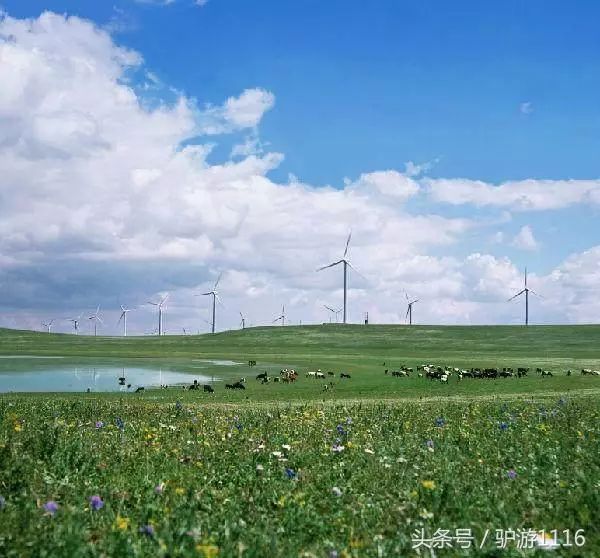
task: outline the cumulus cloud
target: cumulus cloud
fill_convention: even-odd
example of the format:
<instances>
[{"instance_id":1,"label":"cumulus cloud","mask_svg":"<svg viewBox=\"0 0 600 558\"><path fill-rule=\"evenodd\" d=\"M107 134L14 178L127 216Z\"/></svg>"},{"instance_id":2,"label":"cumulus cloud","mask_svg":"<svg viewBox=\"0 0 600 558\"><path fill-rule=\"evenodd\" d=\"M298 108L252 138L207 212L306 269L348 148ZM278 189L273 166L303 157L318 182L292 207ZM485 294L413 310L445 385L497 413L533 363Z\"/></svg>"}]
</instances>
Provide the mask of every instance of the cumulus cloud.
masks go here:
<instances>
[{"instance_id":1,"label":"cumulus cloud","mask_svg":"<svg viewBox=\"0 0 600 558\"><path fill-rule=\"evenodd\" d=\"M520 249L524 250L533 251L539 249L539 244L534 235L532 230L530 226L524 225L520 230L514 238L513 237L512 245Z\"/></svg>"},{"instance_id":2,"label":"cumulus cloud","mask_svg":"<svg viewBox=\"0 0 600 558\"><path fill-rule=\"evenodd\" d=\"M199 115L199 132L203 134L221 134L250 128L254 128L258 125L264 114L274 106L275 98L272 93L259 88L245 90L240 96L228 98L222 106L213 107L209 106Z\"/></svg>"},{"instance_id":3,"label":"cumulus cloud","mask_svg":"<svg viewBox=\"0 0 600 558\"><path fill-rule=\"evenodd\" d=\"M3 299L0 324L31 327L32 320L92 310L99 304L117 320L118 302L139 307L128 322L132 331L145 332L156 315L143 303L158 293L171 292L164 321L168 332L204 328L208 313L207 301L192 295L211 285L217 275L223 272L220 288L228 306L219 309L217 329L237 326L240 309L252 324L270 324L285 303L290 323L326 321L325 303L339 307L342 283L339 267L316 273L316 268L341 257L349 229L354 232L348 255L361 276L350 270L349 319L359 322L367 310L372 320L402 321L406 310L402 292L421 298L414 321L454 323L503 321L510 317L511 307L493 300L509 295L501 288L518 284L519 275L510 262L478 254L468 258L453 256L450 251L466 236L484 225L474 219L439 215L427 204L419 213L409 210L411 199L444 196L444 182L416 178L424 170L407 163L406 172L378 170L347 179L345 185L317 187L295 178L279 184L269 176L282 162L284 155L267 150L257 131L264 114L274 106L275 95L261 88L249 88L217 105L201 107L182 92L152 103L144 96L149 74L139 53L118 46L108 32L81 18L45 13L34 19L0 19L0 287ZM462 182L466 201L481 195L484 202L512 207L525 191L533 206L555 207L561 204L545 202L538 181L520 186L519 195L491 185L475 186ZM584 267L600 259L596 250L588 255L568 260L553 279L538 278L576 292L586 285ZM244 142L233 148L230 159L208 163L215 134L250 131ZM588 315L576 293L568 315L574 322ZM591 181L578 195L578 199L594 195ZM512 201L497 204L498 189Z\"/></svg>"}]
</instances>

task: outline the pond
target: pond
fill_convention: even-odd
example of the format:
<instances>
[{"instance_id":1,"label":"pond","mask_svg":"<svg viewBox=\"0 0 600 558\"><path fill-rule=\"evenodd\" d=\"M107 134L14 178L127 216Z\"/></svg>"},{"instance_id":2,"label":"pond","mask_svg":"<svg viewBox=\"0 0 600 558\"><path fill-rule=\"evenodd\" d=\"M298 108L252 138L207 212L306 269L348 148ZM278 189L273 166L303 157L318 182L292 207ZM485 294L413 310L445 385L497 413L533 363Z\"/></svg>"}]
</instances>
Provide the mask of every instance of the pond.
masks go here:
<instances>
[{"instance_id":1,"label":"pond","mask_svg":"<svg viewBox=\"0 0 600 558\"><path fill-rule=\"evenodd\" d=\"M221 379L208 374L182 372L154 366L143 367L138 364L121 366L84 361L80 362L64 361L55 357L38 357L30 359L16 355L3 357L0 361L0 392L84 392L88 391L95 392L133 391L139 387L158 387L162 385L173 385L190 384L196 379L200 384L212 383Z\"/></svg>"}]
</instances>

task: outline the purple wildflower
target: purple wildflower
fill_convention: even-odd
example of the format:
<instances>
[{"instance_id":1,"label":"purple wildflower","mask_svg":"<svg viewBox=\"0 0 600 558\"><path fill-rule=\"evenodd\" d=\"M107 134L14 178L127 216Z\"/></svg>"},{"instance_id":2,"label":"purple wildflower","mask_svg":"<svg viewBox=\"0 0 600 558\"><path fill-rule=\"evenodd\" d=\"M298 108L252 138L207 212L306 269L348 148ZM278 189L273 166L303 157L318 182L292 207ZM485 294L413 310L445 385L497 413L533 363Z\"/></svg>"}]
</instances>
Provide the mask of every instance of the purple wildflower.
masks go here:
<instances>
[{"instance_id":1,"label":"purple wildflower","mask_svg":"<svg viewBox=\"0 0 600 558\"><path fill-rule=\"evenodd\" d=\"M427 440L426 443L427 448L433 449L434 447L434 441L430 439L431 440Z\"/></svg>"},{"instance_id":2,"label":"purple wildflower","mask_svg":"<svg viewBox=\"0 0 600 558\"><path fill-rule=\"evenodd\" d=\"M54 515L58 510L58 505L55 501L51 500L50 500L43 505L43 509L51 515Z\"/></svg>"},{"instance_id":3,"label":"purple wildflower","mask_svg":"<svg viewBox=\"0 0 600 558\"><path fill-rule=\"evenodd\" d=\"M517 476L517 472L513 469L511 469L507 471L506 476L510 479L515 479Z\"/></svg>"},{"instance_id":4,"label":"purple wildflower","mask_svg":"<svg viewBox=\"0 0 600 558\"><path fill-rule=\"evenodd\" d=\"M342 436L346 435L346 432L341 424L338 424L336 428L338 433Z\"/></svg>"},{"instance_id":5,"label":"purple wildflower","mask_svg":"<svg viewBox=\"0 0 600 558\"><path fill-rule=\"evenodd\" d=\"M148 524L139 528L139 532L150 537L153 537L155 533L154 527L152 525Z\"/></svg>"},{"instance_id":6,"label":"purple wildflower","mask_svg":"<svg viewBox=\"0 0 600 558\"><path fill-rule=\"evenodd\" d=\"M500 422L499 427L502 431L506 431L507 430L509 426L507 422Z\"/></svg>"},{"instance_id":7,"label":"purple wildflower","mask_svg":"<svg viewBox=\"0 0 600 558\"><path fill-rule=\"evenodd\" d=\"M177 410L181 410L182 408L183 407L181 402L179 401L177 401L175 406Z\"/></svg>"},{"instance_id":8,"label":"purple wildflower","mask_svg":"<svg viewBox=\"0 0 600 558\"><path fill-rule=\"evenodd\" d=\"M117 417L115 423L116 421L116 425L120 430L124 430L124 424L123 420L119 417Z\"/></svg>"},{"instance_id":9,"label":"purple wildflower","mask_svg":"<svg viewBox=\"0 0 600 558\"><path fill-rule=\"evenodd\" d=\"M95 424L96 429L100 429L104 427L104 422L102 421L96 421Z\"/></svg>"},{"instance_id":10,"label":"purple wildflower","mask_svg":"<svg viewBox=\"0 0 600 558\"><path fill-rule=\"evenodd\" d=\"M446 422L444 418L442 417L438 417L437 419L436 417L435 423L436 427L442 427L444 426Z\"/></svg>"},{"instance_id":11,"label":"purple wildflower","mask_svg":"<svg viewBox=\"0 0 600 558\"><path fill-rule=\"evenodd\" d=\"M96 511L100 510L104 505L103 501L99 495L94 495L89 498L89 500L90 508L95 511Z\"/></svg>"},{"instance_id":12,"label":"purple wildflower","mask_svg":"<svg viewBox=\"0 0 600 558\"><path fill-rule=\"evenodd\" d=\"M157 485L156 485L154 489L154 492L159 495L163 493L165 485L163 484L165 483L161 483Z\"/></svg>"}]
</instances>

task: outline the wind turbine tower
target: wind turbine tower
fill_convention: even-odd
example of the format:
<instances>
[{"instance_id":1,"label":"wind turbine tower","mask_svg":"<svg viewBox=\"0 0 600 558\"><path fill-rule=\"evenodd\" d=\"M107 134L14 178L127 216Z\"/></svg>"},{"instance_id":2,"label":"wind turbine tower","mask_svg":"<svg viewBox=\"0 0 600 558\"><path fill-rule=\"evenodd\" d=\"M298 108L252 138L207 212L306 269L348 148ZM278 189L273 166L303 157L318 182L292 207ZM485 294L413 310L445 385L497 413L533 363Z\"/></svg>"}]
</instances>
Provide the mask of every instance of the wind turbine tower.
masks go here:
<instances>
[{"instance_id":1,"label":"wind turbine tower","mask_svg":"<svg viewBox=\"0 0 600 558\"><path fill-rule=\"evenodd\" d=\"M525 293L525 325L528 326L529 320L529 292L541 298L543 297L531 289L528 288L527 283L527 268L525 268L524 283L524 288L519 292L512 297L507 300L511 301L516 298Z\"/></svg>"},{"instance_id":2,"label":"wind turbine tower","mask_svg":"<svg viewBox=\"0 0 600 558\"><path fill-rule=\"evenodd\" d=\"M164 334L163 327L163 307L165 303L169 296L168 292L159 302L148 301L148 304L158 307L158 335L160 336Z\"/></svg>"},{"instance_id":3,"label":"wind turbine tower","mask_svg":"<svg viewBox=\"0 0 600 558\"><path fill-rule=\"evenodd\" d=\"M412 301L410 301L407 293L405 293L406 298L407 302L407 312L405 318L405 319L408 318L409 325L412 325L412 308L415 303L419 301L419 299L416 299Z\"/></svg>"},{"instance_id":4,"label":"wind turbine tower","mask_svg":"<svg viewBox=\"0 0 600 558\"><path fill-rule=\"evenodd\" d=\"M42 326L46 328L47 329L47 333L51 333L51 328L53 324L54 320L55 319L53 319L48 322L42 322Z\"/></svg>"},{"instance_id":5,"label":"wind turbine tower","mask_svg":"<svg viewBox=\"0 0 600 558\"><path fill-rule=\"evenodd\" d=\"M131 311L131 309L129 309L125 308L121 303L120 307L122 311L118 322L117 325L121 322L122 319L123 322L123 335L127 337L127 313Z\"/></svg>"},{"instance_id":6,"label":"wind turbine tower","mask_svg":"<svg viewBox=\"0 0 600 558\"><path fill-rule=\"evenodd\" d=\"M285 308L286 307L282 306L282 310L281 315L276 318L273 322L274 323L278 321L281 321L281 325L284 326L285 326Z\"/></svg>"},{"instance_id":7,"label":"wind turbine tower","mask_svg":"<svg viewBox=\"0 0 600 558\"><path fill-rule=\"evenodd\" d=\"M199 296L212 296L212 319L211 330L213 334L215 333L216 317L216 302L217 300L223 305L222 301L218 294L217 287L220 281L222 274L222 272L217 279L212 290L208 292L199 294Z\"/></svg>"},{"instance_id":8,"label":"wind turbine tower","mask_svg":"<svg viewBox=\"0 0 600 558\"><path fill-rule=\"evenodd\" d=\"M348 252L349 244L351 237L351 231L348 236L344 252L342 259L317 269L319 271L342 264L343 264L343 323L346 324L347 322L347 268L350 267L356 271L349 261L346 257Z\"/></svg>"},{"instance_id":9,"label":"wind turbine tower","mask_svg":"<svg viewBox=\"0 0 600 558\"><path fill-rule=\"evenodd\" d=\"M90 316L89 317L88 319L93 320L94 324L94 336L97 336L97 326L98 320L100 323L104 323L103 322L99 315L100 306L98 306L96 312Z\"/></svg>"},{"instance_id":10,"label":"wind turbine tower","mask_svg":"<svg viewBox=\"0 0 600 558\"><path fill-rule=\"evenodd\" d=\"M73 323L73 324L75 335L78 335L79 325L81 317L81 313L77 318L70 318L69 321Z\"/></svg>"}]
</instances>

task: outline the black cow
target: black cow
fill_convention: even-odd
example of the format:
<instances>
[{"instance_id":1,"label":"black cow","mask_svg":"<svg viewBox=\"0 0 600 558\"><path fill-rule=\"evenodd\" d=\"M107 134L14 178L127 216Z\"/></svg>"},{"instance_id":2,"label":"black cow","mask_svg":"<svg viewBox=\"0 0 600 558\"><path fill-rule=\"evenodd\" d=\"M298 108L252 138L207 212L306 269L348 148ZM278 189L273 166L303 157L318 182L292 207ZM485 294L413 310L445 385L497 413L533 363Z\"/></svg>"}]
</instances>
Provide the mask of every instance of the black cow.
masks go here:
<instances>
[{"instance_id":1,"label":"black cow","mask_svg":"<svg viewBox=\"0 0 600 558\"><path fill-rule=\"evenodd\" d=\"M266 371L256 376L256 380L262 380L267 379L268 375Z\"/></svg>"},{"instance_id":2,"label":"black cow","mask_svg":"<svg viewBox=\"0 0 600 558\"><path fill-rule=\"evenodd\" d=\"M340 376L340 378L346 378L350 379L351 377L350 375L345 373L341 373Z\"/></svg>"},{"instance_id":3,"label":"black cow","mask_svg":"<svg viewBox=\"0 0 600 558\"><path fill-rule=\"evenodd\" d=\"M146 388L139 386L141 387L138 387L135 391L135 393L143 392L145 389Z\"/></svg>"},{"instance_id":4,"label":"black cow","mask_svg":"<svg viewBox=\"0 0 600 558\"><path fill-rule=\"evenodd\" d=\"M203 387L203 391L209 393L214 393L214 388L210 385L204 385Z\"/></svg>"}]
</instances>

